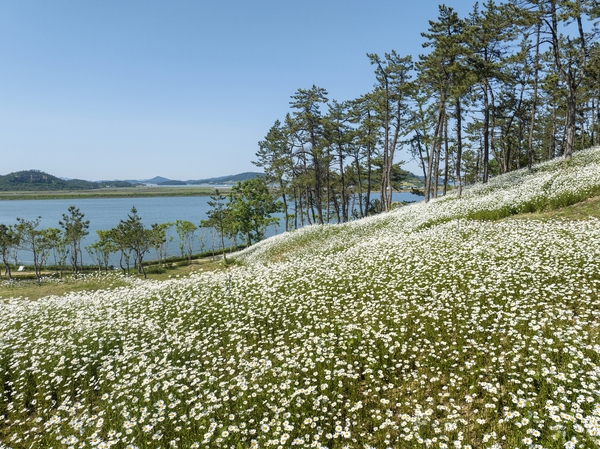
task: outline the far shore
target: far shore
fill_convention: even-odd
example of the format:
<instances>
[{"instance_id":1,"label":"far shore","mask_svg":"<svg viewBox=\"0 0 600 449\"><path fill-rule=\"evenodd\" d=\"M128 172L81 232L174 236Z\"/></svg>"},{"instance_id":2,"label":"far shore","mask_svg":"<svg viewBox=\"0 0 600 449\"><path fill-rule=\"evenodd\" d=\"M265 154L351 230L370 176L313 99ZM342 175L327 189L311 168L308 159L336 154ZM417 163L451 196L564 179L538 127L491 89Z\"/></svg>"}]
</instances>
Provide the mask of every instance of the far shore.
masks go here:
<instances>
[{"instance_id":1,"label":"far shore","mask_svg":"<svg viewBox=\"0 0 600 449\"><path fill-rule=\"evenodd\" d=\"M173 187L165 186L145 186L86 190L64 191L0 191L0 201L5 200L23 200L68 199L97 198L131 198L154 197L172 197L207 196L215 194L217 190L222 191L229 191L229 187L219 187L195 186L184 186Z\"/></svg>"}]
</instances>

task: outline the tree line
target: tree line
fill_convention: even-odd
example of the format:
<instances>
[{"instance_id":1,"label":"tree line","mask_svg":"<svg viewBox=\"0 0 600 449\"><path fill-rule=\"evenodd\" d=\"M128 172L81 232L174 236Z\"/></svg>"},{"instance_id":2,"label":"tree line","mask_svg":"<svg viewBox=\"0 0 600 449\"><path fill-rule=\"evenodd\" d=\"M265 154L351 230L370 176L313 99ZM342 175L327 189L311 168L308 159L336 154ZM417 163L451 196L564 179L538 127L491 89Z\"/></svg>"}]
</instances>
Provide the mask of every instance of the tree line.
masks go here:
<instances>
[{"instance_id":1,"label":"tree line","mask_svg":"<svg viewBox=\"0 0 600 449\"><path fill-rule=\"evenodd\" d=\"M198 225L186 220L155 224L146 228L134 205L126 218L110 230L97 230L97 240L82 249L82 241L89 233L90 220L85 220L85 216L76 206L70 206L59 222L59 228L40 229L41 217L31 220L17 218L17 225L0 224L0 249L5 275L12 280L11 266L18 266L19 250L29 251L33 259L33 267L37 281L41 283L42 271L50 264L62 275L69 265L75 279L83 270L83 249L87 252L99 269L109 270L111 254L119 255L119 268L127 275L132 267L146 278L144 259L150 250L156 250L158 263L162 266L166 259L169 245L175 238L168 233L171 228L175 229L182 258L186 258L191 262L196 240L200 243L200 253L207 243L202 233L195 234L201 228L208 229L212 236L212 255L220 248L225 258L225 238L237 245L238 236L242 237L247 245L264 238L267 225L278 225L278 219L271 215L281 210L280 203L270 191L264 178L258 178L238 182L226 196L216 192L208 203L212 208Z\"/></svg>"},{"instance_id":2,"label":"tree line","mask_svg":"<svg viewBox=\"0 0 600 449\"><path fill-rule=\"evenodd\" d=\"M424 182L425 201L445 194L453 187L459 196L464 185L476 182L487 182L490 177L561 156L570 158L575 150L598 144L598 114L600 99L600 50L596 20L600 17L600 7L596 0L514 0L501 5L489 0L481 6L477 2L467 17L461 17L451 7L440 5L438 19L429 21L429 29L422 33L428 53L414 58L392 51L383 55L366 54L376 73L373 90L355 99L341 102L329 100L327 91L321 87L299 89L291 96L290 111L283 120L277 120L260 143L254 164L264 169L270 183L278 187L282 199L286 230L314 223L340 222L388 210L392 207L392 192L400 186L406 174L394 157L405 148L420 165Z\"/></svg>"}]
</instances>

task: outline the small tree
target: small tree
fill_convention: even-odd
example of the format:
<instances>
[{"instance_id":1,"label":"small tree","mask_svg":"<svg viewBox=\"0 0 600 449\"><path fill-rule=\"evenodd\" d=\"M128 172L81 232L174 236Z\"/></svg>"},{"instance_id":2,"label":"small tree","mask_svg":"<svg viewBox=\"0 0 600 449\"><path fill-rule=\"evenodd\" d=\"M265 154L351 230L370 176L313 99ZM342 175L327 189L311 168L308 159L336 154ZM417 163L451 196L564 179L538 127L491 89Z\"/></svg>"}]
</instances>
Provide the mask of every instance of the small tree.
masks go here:
<instances>
[{"instance_id":1,"label":"small tree","mask_svg":"<svg viewBox=\"0 0 600 449\"><path fill-rule=\"evenodd\" d=\"M194 234L197 228L192 222L184 220L176 220L175 225L177 233L179 237L179 247L181 251L182 258L187 253L188 258L188 262L192 263L191 262L191 258L193 251Z\"/></svg>"},{"instance_id":2,"label":"small tree","mask_svg":"<svg viewBox=\"0 0 600 449\"><path fill-rule=\"evenodd\" d=\"M117 226L118 227L106 231L115 251L119 251L120 253L119 265L124 275L129 275L130 264L131 250L128 244L127 236L124 232L124 228ZM122 266L125 262L126 267Z\"/></svg>"},{"instance_id":3,"label":"small tree","mask_svg":"<svg viewBox=\"0 0 600 449\"><path fill-rule=\"evenodd\" d=\"M34 220L29 221L21 218L17 218L18 223L16 227L19 237L21 248L30 251L33 256L33 261L35 274L38 284L41 282L40 261L41 252L43 249L44 244L42 232L36 228L39 226L41 220L41 216L40 216Z\"/></svg>"},{"instance_id":4,"label":"small tree","mask_svg":"<svg viewBox=\"0 0 600 449\"><path fill-rule=\"evenodd\" d=\"M98 273L102 272L101 271L102 263L102 258L100 253L98 250L98 241L97 241L92 244L85 247L86 250L91 259L96 261L96 262L98 266Z\"/></svg>"},{"instance_id":5,"label":"small tree","mask_svg":"<svg viewBox=\"0 0 600 449\"><path fill-rule=\"evenodd\" d=\"M95 259L98 265L98 270L100 273L102 266L107 272L108 269L110 254L117 251L117 249L111 238L110 231L98 230L96 231L100 239L85 248L92 259Z\"/></svg>"},{"instance_id":6,"label":"small tree","mask_svg":"<svg viewBox=\"0 0 600 449\"><path fill-rule=\"evenodd\" d=\"M281 211L281 203L275 200L274 196L269 191L266 181L262 178L255 178L239 182L233 187L228 197L227 209L230 210L232 225L237 226L237 230L245 236L247 245L251 245L253 240L258 241L264 238L264 234L266 229L270 224L279 222L280 219L270 216L275 213Z\"/></svg>"},{"instance_id":7,"label":"small tree","mask_svg":"<svg viewBox=\"0 0 600 449\"><path fill-rule=\"evenodd\" d=\"M213 208L207 213L208 219L201 222L201 226L212 228L219 234L224 261L226 261L224 238L228 231L228 222L231 218L230 211L226 208L223 197L216 190L216 194L211 196L208 205ZM213 258L214 256L214 243L213 245Z\"/></svg>"},{"instance_id":8,"label":"small tree","mask_svg":"<svg viewBox=\"0 0 600 449\"><path fill-rule=\"evenodd\" d=\"M155 244L157 233L152 229L145 228L137 212L137 209L133 206L127 220L121 220L119 224L115 229L114 235L118 238L120 248L129 248L134 254L138 270L138 274L143 274L146 279L147 276L143 264L143 257Z\"/></svg>"},{"instance_id":9,"label":"small tree","mask_svg":"<svg viewBox=\"0 0 600 449\"><path fill-rule=\"evenodd\" d=\"M12 279L9 258L12 251L18 248L19 242L19 238L18 234L15 229L11 226L7 226L4 224L0 224L0 251L2 255L2 259L5 267L5 273L10 281Z\"/></svg>"},{"instance_id":10,"label":"small tree","mask_svg":"<svg viewBox=\"0 0 600 449\"><path fill-rule=\"evenodd\" d=\"M199 228L198 238L199 244L199 254L202 254L206 245L206 237L204 233L202 231L202 223L200 223Z\"/></svg>"},{"instance_id":11,"label":"small tree","mask_svg":"<svg viewBox=\"0 0 600 449\"><path fill-rule=\"evenodd\" d=\"M166 223L158 224L152 224L152 229L154 233L153 246L156 251L160 267L162 267L167 255L168 251L168 244L173 241L173 236L168 236L168 229L174 225L171 221Z\"/></svg>"},{"instance_id":12,"label":"small tree","mask_svg":"<svg viewBox=\"0 0 600 449\"><path fill-rule=\"evenodd\" d=\"M40 259L40 269L43 270L46 265L51 254L55 255L54 256L55 265L57 265L57 253L56 248L61 244L62 237L60 229L54 228L47 228L40 231L41 236Z\"/></svg>"},{"instance_id":13,"label":"small tree","mask_svg":"<svg viewBox=\"0 0 600 449\"><path fill-rule=\"evenodd\" d=\"M48 257L51 253L54 261L54 265L57 269L59 266L60 256L62 247L60 246L64 247L64 239L60 229L54 228L47 228L42 231L45 242L46 251L48 251Z\"/></svg>"},{"instance_id":14,"label":"small tree","mask_svg":"<svg viewBox=\"0 0 600 449\"><path fill-rule=\"evenodd\" d=\"M82 256L81 251L81 240L88 234L89 220L83 221L84 215L80 210L74 206L70 206L68 209L68 214L62 214L63 219L58 224L63 228L65 239L70 246L71 252L71 262L72 264L74 276L76 279L79 269L79 259Z\"/></svg>"}]
</instances>

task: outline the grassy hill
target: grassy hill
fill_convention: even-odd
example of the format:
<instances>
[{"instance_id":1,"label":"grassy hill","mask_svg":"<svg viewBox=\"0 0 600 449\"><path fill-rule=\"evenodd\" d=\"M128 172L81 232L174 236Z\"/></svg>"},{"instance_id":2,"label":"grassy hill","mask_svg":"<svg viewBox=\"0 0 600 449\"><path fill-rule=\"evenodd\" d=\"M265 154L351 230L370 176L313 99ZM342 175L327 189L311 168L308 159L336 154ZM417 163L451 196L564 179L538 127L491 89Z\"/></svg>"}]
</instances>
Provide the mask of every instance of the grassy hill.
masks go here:
<instances>
[{"instance_id":1,"label":"grassy hill","mask_svg":"<svg viewBox=\"0 0 600 449\"><path fill-rule=\"evenodd\" d=\"M466 190L463 198L449 197L399 208L392 212L343 225L315 226L271 238L239 254L238 264L226 270L162 282L129 280L129 286L96 292L81 292L34 301L8 299L0 307L0 383L2 389L0 439L8 447L127 447L187 447L470 448L530 448L597 447L600 443L600 225L598 218L563 219L549 213L598 195L600 191L600 148L577 153L571 161L556 160L536 167L534 173L516 172Z\"/></svg>"}]
</instances>

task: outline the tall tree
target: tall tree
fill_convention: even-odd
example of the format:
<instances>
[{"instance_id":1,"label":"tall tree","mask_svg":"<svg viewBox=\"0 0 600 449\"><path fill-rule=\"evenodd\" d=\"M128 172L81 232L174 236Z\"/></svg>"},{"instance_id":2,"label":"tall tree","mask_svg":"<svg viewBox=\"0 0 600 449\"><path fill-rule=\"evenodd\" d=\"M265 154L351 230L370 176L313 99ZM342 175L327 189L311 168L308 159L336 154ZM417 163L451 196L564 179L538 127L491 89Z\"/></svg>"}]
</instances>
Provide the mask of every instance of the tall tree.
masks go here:
<instances>
[{"instance_id":1,"label":"tall tree","mask_svg":"<svg viewBox=\"0 0 600 449\"><path fill-rule=\"evenodd\" d=\"M514 21L518 15L511 5L498 5L492 0L488 0L481 12L476 4L468 19L465 31L465 38L467 46L467 60L471 68L467 72L463 70L460 77L463 82L456 85L455 90L459 97L470 85L478 85L481 93L483 112L483 140L482 181L487 184L489 177L489 158L493 143L493 120L491 116L494 109L494 82L504 79L504 69L506 61L508 44L515 36Z\"/></svg>"},{"instance_id":2,"label":"tall tree","mask_svg":"<svg viewBox=\"0 0 600 449\"><path fill-rule=\"evenodd\" d=\"M288 198L287 198L289 179L292 175L293 163L289 138L289 130L277 120L265 137L265 139L259 142L259 149L256 154L257 160L252 162L255 165L264 169L268 182L278 185L280 194L282 198L285 223L285 230L290 231L290 219L288 209Z\"/></svg>"},{"instance_id":3,"label":"tall tree","mask_svg":"<svg viewBox=\"0 0 600 449\"><path fill-rule=\"evenodd\" d=\"M353 131L349 124L350 117L349 112L350 103L340 103L334 100L329 105L328 113L324 119L326 140L331 149L338 170L337 174L338 178L339 192L333 192L332 196L335 204L339 222L347 222L349 217L349 199L345 160L350 154L350 148L353 138Z\"/></svg>"},{"instance_id":4,"label":"tall tree","mask_svg":"<svg viewBox=\"0 0 600 449\"><path fill-rule=\"evenodd\" d=\"M373 175L373 162L377 148L377 143L381 137L379 123L377 119L377 107L376 96L372 91L352 101L352 106L349 111L352 123L354 123L356 127L353 138L352 153L354 161L354 169L356 173L358 186L359 208L359 215L363 217L367 216L371 198Z\"/></svg>"},{"instance_id":5,"label":"tall tree","mask_svg":"<svg viewBox=\"0 0 600 449\"><path fill-rule=\"evenodd\" d=\"M461 101L466 89L464 81L467 73L465 59L465 23L452 8L440 4L438 21L429 21L430 26L428 32L420 33L428 40L422 45L433 49L429 54L420 56L420 60L417 65L419 72L419 82L429 87L437 97L437 116L428 158L427 177L425 188L425 201L429 200L430 195L437 196L438 172L436 161L440 160L441 145L446 117L446 108L448 101L452 100L455 106L457 143L456 152L456 173L458 192L459 197L462 189L461 172L462 142L462 116Z\"/></svg>"},{"instance_id":6,"label":"tall tree","mask_svg":"<svg viewBox=\"0 0 600 449\"><path fill-rule=\"evenodd\" d=\"M323 136L324 132L320 105L328 102L327 93L325 89L314 85L309 89L298 89L296 93L291 97L293 101L290 102L291 108L295 110L293 114L293 121L294 125L293 132L300 135L301 142L305 142L306 147L301 148L302 153L308 157L313 176L314 205L317 211L318 221L320 224L324 224L323 211L323 182L328 162L325 160Z\"/></svg>"},{"instance_id":7,"label":"tall tree","mask_svg":"<svg viewBox=\"0 0 600 449\"><path fill-rule=\"evenodd\" d=\"M378 82L375 91L380 99L380 107L379 111L383 128L382 172L380 193L383 210L386 211L390 209L392 198L391 178L395 152L399 144L399 138L405 130L404 116L406 115L405 102L411 88L409 72L413 69L412 56L402 57L394 51L390 53L386 53L383 59L376 54L367 54L371 64L376 66L375 74Z\"/></svg>"},{"instance_id":8,"label":"tall tree","mask_svg":"<svg viewBox=\"0 0 600 449\"><path fill-rule=\"evenodd\" d=\"M585 18L592 19L598 17L598 6L595 0L549 0L549 18L545 19L551 34L552 52L557 72L566 86L568 92L567 101L564 158L571 159L574 150L576 131L577 97L579 88L585 76L589 54L588 45L594 34L584 32L583 22ZM564 26L575 22L577 31L571 34L566 26Z\"/></svg>"}]
</instances>

